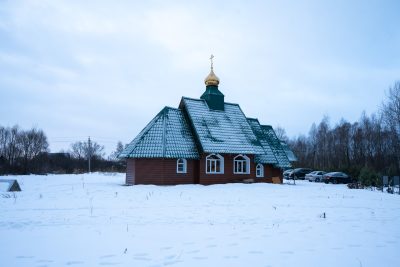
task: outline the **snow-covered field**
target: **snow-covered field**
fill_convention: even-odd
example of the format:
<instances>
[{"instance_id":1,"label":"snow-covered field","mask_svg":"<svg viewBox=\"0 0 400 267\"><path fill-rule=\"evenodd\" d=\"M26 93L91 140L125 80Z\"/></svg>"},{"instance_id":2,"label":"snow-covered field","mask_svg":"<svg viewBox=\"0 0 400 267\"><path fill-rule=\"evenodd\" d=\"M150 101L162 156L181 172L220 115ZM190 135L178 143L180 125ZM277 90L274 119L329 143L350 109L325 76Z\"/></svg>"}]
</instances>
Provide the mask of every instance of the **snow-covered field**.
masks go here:
<instances>
[{"instance_id":1,"label":"snow-covered field","mask_svg":"<svg viewBox=\"0 0 400 267\"><path fill-rule=\"evenodd\" d=\"M198 266L238 267L253 266L400 266L400 196L365 190L349 190L343 185L328 185L297 181L297 185L249 184L157 186L122 186L125 175L86 174L79 175L17 176L23 191L15 194L0 192L0 266Z\"/></svg>"}]
</instances>

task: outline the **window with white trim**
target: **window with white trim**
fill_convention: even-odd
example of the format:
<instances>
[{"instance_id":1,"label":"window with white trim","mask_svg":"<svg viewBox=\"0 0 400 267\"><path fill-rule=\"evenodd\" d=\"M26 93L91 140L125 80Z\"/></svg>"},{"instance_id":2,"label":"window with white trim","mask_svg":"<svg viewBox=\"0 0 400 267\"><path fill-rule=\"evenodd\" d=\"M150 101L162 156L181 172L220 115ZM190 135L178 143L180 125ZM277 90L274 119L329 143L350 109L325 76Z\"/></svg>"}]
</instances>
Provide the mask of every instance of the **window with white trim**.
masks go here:
<instances>
[{"instance_id":1,"label":"window with white trim","mask_svg":"<svg viewBox=\"0 0 400 267\"><path fill-rule=\"evenodd\" d=\"M234 158L234 174L249 174L250 172L250 160L247 156L243 155L239 155Z\"/></svg>"},{"instance_id":2,"label":"window with white trim","mask_svg":"<svg viewBox=\"0 0 400 267\"><path fill-rule=\"evenodd\" d=\"M187 171L187 160L182 158L181 158L177 160L177 167L176 172L179 173L186 173Z\"/></svg>"},{"instance_id":3,"label":"window with white trim","mask_svg":"<svg viewBox=\"0 0 400 267\"><path fill-rule=\"evenodd\" d=\"M209 174L223 174L224 172L224 159L221 155L217 154L211 154L206 157L206 173Z\"/></svg>"},{"instance_id":4,"label":"window with white trim","mask_svg":"<svg viewBox=\"0 0 400 267\"><path fill-rule=\"evenodd\" d=\"M262 178L263 176L264 178L264 166L261 164L257 164L256 169L256 177Z\"/></svg>"}]
</instances>

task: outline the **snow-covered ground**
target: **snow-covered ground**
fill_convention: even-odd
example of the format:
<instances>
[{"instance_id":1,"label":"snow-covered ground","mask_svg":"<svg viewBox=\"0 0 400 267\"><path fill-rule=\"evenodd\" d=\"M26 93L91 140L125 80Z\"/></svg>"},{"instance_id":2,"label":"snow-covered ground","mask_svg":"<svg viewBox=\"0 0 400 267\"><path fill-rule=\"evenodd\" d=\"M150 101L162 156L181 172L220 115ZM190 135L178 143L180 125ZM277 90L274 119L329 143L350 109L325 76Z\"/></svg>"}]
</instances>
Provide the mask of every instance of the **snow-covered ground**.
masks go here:
<instances>
[{"instance_id":1,"label":"snow-covered ground","mask_svg":"<svg viewBox=\"0 0 400 267\"><path fill-rule=\"evenodd\" d=\"M298 181L297 185L251 184L156 186L123 186L124 175L87 174L76 175L17 176L23 191L14 194L0 192L0 266L187 266L193 267L216 266L220 267L271 266L400 266L400 196L365 190L349 190L343 185L329 185Z\"/></svg>"}]
</instances>

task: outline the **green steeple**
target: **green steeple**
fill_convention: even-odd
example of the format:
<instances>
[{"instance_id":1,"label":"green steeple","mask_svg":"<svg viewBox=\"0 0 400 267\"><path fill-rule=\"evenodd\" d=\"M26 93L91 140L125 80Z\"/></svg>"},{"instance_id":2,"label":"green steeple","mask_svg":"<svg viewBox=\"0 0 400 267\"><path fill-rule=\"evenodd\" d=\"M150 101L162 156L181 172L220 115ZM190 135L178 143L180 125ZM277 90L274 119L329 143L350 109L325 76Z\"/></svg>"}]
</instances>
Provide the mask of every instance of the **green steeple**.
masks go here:
<instances>
[{"instance_id":1,"label":"green steeple","mask_svg":"<svg viewBox=\"0 0 400 267\"><path fill-rule=\"evenodd\" d=\"M213 69L213 61L212 61L214 57L212 54L210 58L211 62L211 70L209 75L205 78L206 90L202 95L200 98L205 100L207 103L210 109L219 110L224 110L224 96L218 89L219 82L219 78L214 74Z\"/></svg>"}]
</instances>

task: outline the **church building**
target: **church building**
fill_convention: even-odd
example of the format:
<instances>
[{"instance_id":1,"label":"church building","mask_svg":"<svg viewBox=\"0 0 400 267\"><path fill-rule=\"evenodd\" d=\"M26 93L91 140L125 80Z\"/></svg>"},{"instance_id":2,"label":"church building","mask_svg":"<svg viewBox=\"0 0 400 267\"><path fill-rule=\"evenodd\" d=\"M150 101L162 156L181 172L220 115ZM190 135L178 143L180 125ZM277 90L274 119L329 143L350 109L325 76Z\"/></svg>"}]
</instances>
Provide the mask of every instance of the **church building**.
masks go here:
<instances>
[{"instance_id":1,"label":"church building","mask_svg":"<svg viewBox=\"0 0 400 267\"><path fill-rule=\"evenodd\" d=\"M211 56L211 71L205 79L205 90L199 99L186 97L182 97L178 108L164 107L133 140L118 157L127 159L126 183L131 185L140 184L172 185L181 184L213 184L243 182L274 182L281 183L283 170L292 167L288 155L288 147L284 148L281 141L277 137L272 127L268 125L263 125L255 118L247 118L238 104L224 102L224 95L219 89L220 80L214 73L212 60Z\"/></svg>"}]
</instances>

